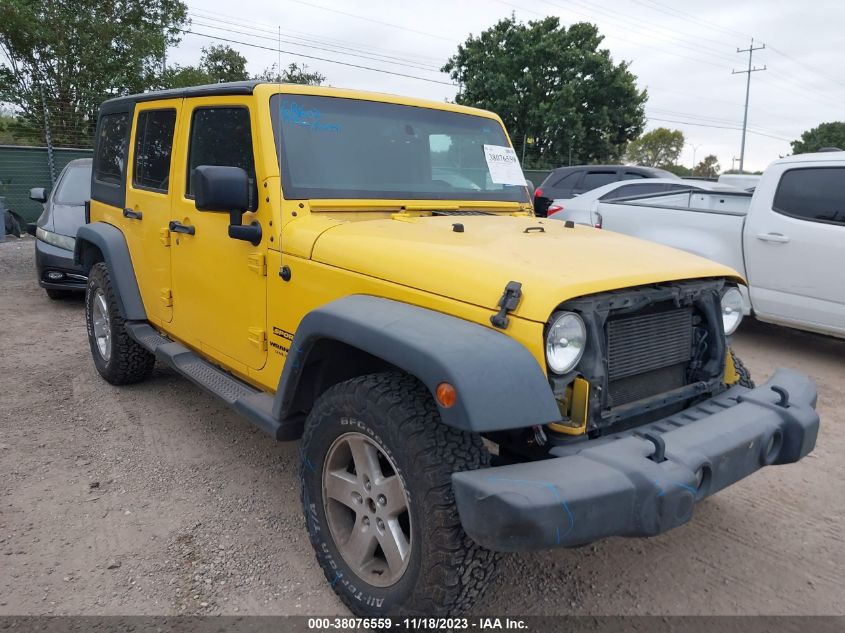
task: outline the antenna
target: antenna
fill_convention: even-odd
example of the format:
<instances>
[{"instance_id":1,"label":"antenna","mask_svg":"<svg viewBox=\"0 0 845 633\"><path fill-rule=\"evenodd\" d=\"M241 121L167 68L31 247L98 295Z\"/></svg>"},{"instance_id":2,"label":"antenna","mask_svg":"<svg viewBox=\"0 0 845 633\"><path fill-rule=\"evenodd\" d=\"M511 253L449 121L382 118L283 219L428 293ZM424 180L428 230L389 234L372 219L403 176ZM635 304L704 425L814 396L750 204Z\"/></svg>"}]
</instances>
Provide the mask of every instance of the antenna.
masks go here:
<instances>
[{"instance_id":1,"label":"antenna","mask_svg":"<svg viewBox=\"0 0 845 633\"><path fill-rule=\"evenodd\" d=\"M281 177L282 145L281 112L281 92L282 86L281 63L281 26L278 24L277 63L277 80L278 86L277 121L276 131L277 159L277 163L279 171L279 181L278 186L281 204ZM280 265L283 257L282 234L284 229L283 212L283 205L280 204L279 233L279 249Z\"/></svg>"}]
</instances>

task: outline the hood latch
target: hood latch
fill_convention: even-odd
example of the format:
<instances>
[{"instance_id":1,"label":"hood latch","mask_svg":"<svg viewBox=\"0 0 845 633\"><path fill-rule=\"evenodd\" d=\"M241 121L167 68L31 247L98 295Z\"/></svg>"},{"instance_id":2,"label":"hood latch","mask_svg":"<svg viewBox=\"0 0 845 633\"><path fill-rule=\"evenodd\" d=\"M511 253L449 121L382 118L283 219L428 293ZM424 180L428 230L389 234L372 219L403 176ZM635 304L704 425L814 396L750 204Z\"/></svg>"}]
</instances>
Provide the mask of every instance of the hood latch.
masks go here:
<instances>
[{"instance_id":1,"label":"hood latch","mask_svg":"<svg viewBox=\"0 0 845 633\"><path fill-rule=\"evenodd\" d=\"M509 322L508 313L514 311L518 305L522 295L520 282L513 281L509 281L506 286L502 295L498 303L499 309L498 313L490 317L492 325L501 329L506 329Z\"/></svg>"}]
</instances>

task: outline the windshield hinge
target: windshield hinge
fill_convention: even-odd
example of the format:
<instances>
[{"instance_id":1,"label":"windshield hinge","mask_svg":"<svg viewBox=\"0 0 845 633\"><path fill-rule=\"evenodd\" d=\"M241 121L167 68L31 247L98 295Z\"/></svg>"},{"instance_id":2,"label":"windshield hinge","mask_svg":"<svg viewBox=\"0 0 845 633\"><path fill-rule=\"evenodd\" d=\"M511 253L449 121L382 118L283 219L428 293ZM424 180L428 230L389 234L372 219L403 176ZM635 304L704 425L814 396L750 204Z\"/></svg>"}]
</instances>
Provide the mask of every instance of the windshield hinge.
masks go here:
<instances>
[{"instance_id":1,"label":"windshield hinge","mask_svg":"<svg viewBox=\"0 0 845 633\"><path fill-rule=\"evenodd\" d=\"M248 267L254 272L261 276L266 276L267 272L266 265L266 260L263 253L251 253L248 258Z\"/></svg>"},{"instance_id":2,"label":"windshield hinge","mask_svg":"<svg viewBox=\"0 0 845 633\"><path fill-rule=\"evenodd\" d=\"M509 322L508 314L516 309L518 305L522 295L520 282L513 281L509 281L506 286L502 295L498 303L499 308L499 312L490 318L492 325L501 329L506 329Z\"/></svg>"}]
</instances>

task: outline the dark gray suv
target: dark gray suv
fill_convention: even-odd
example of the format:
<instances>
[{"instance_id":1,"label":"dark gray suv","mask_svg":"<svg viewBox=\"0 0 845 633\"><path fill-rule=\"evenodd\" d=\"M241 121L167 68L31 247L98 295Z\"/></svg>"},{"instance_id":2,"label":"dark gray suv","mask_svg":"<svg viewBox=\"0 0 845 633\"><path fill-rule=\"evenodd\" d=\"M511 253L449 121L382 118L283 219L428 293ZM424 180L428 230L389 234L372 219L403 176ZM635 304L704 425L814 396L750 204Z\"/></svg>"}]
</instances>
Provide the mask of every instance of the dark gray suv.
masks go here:
<instances>
[{"instance_id":1,"label":"dark gray suv","mask_svg":"<svg viewBox=\"0 0 845 633\"><path fill-rule=\"evenodd\" d=\"M599 187L621 180L636 180L646 178L679 178L674 174L662 169L652 167L617 165L582 165L578 166L561 167L553 170L535 191L534 196L534 204L535 216L546 217L548 213L548 208L553 199L568 199Z\"/></svg>"},{"instance_id":2,"label":"dark gray suv","mask_svg":"<svg viewBox=\"0 0 845 633\"><path fill-rule=\"evenodd\" d=\"M61 299L75 292L84 292L87 280L81 267L74 263L75 238L78 227L85 224L85 202L90 199L92 159L77 159L68 163L63 170L53 190L48 196L44 187L30 189L30 199L44 203L44 210L35 224L28 227L28 232L36 236L36 267L40 286L44 288L51 299Z\"/></svg>"}]
</instances>

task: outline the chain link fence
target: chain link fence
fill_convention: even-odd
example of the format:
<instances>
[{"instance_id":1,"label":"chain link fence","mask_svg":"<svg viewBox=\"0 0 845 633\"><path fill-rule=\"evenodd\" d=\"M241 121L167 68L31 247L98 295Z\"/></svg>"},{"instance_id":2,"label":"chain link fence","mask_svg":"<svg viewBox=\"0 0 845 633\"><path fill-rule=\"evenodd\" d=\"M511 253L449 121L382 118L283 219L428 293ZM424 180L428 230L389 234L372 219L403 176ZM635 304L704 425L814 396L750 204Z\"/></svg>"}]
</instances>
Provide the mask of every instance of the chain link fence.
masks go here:
<instances>
[{"instance_id":1,"label":"chain link fence","mask_svg":"<svg viewBox=\"0 0 845 633\"><path fill-rule=\"evenodd\" d=\"M82 148L55 148L51 150L46 147L16 146L0 145L0 209L4 206L20 215L24 222L34 222L42 212L42 205L29 199L29 190L34 187L44 187L49 191L54 183L50 168L50 155L57 176L69 161L79 158L91 157L93 151Z\"/></svg>"}]
</instances>

